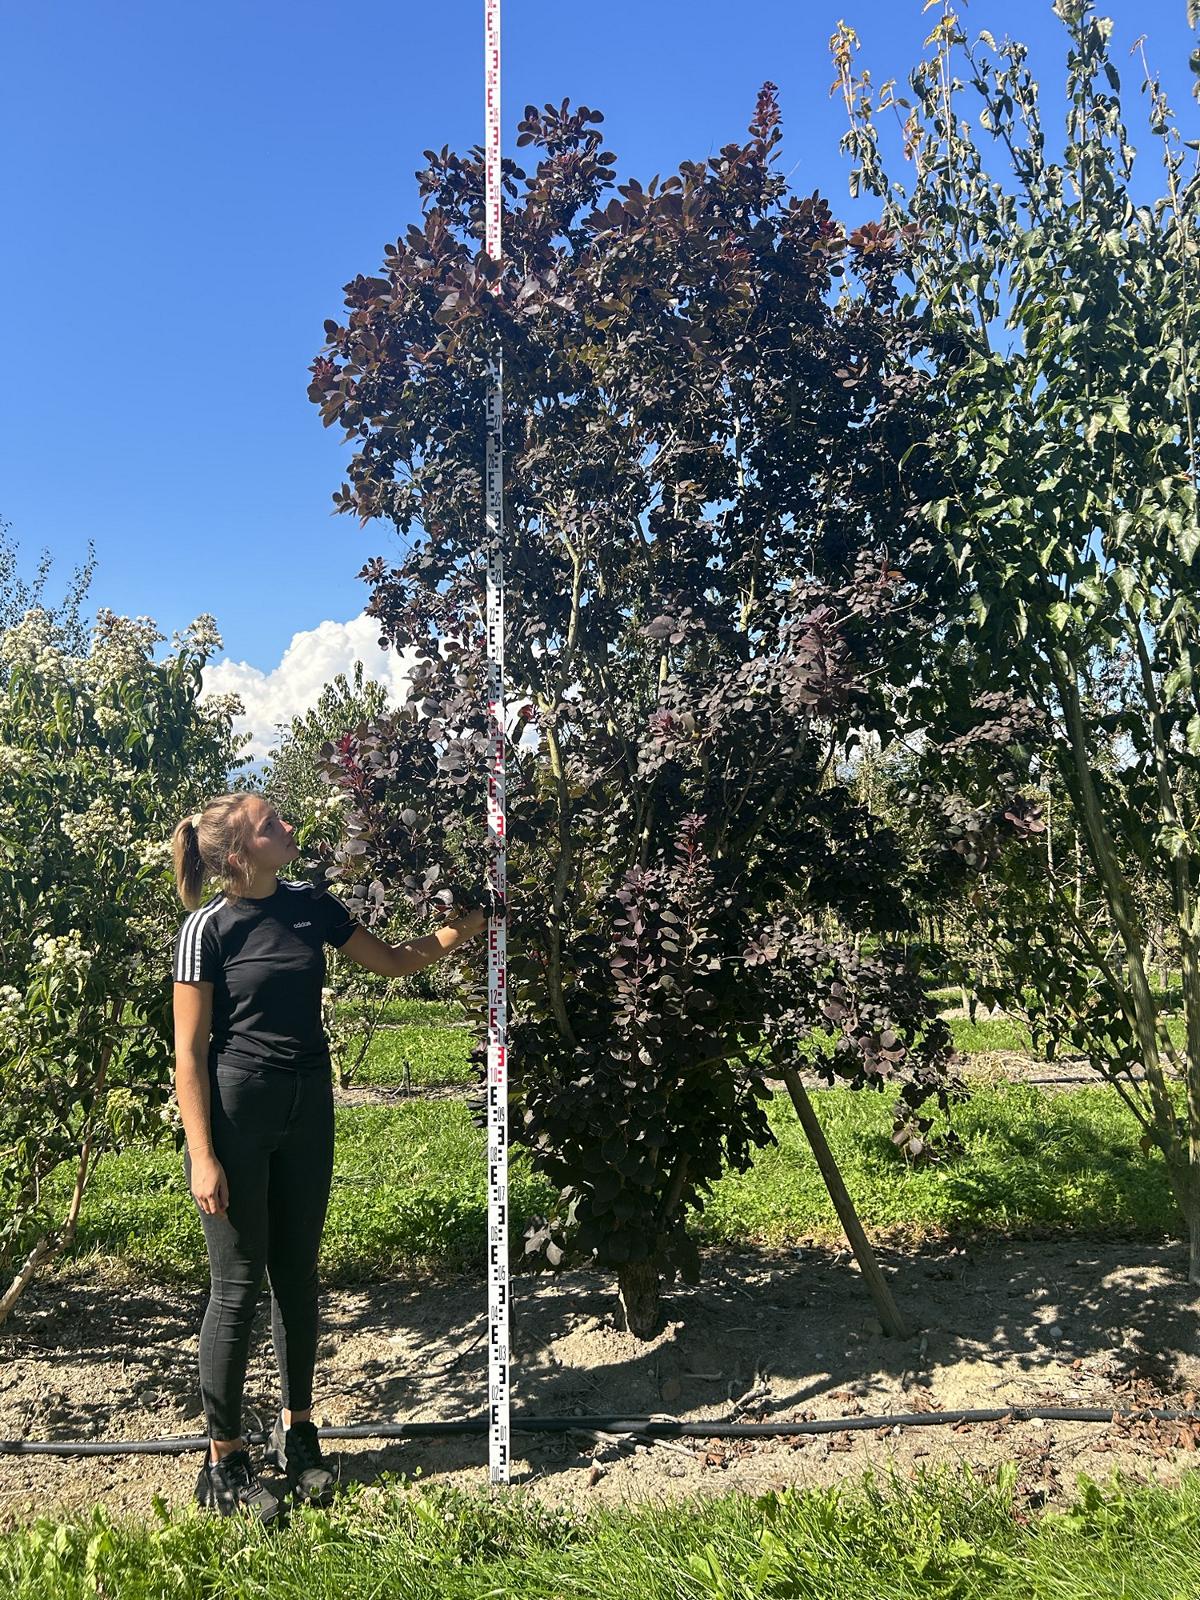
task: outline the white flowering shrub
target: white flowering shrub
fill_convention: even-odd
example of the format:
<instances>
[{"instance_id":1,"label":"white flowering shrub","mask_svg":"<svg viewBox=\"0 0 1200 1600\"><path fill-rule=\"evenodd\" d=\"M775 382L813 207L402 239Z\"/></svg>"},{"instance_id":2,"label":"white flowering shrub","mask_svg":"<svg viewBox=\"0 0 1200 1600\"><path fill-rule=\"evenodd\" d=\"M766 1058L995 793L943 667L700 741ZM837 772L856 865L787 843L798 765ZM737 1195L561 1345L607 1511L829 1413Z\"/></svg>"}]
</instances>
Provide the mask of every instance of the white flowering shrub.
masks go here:
<instances>
[{"instance_id":1,"label":"white flowering shrub","mask_svg":"<svg viewBox=\"0 0 1200 1600\"><path fill-rule=\"evenodd\" d=\"M229 788L229 772L244 765L231 726L239 707L230 697L201 699L201 669L221 641L212 618L204 615L174 639L171 653L156 661L155 650L165 640L148 617L131 619L100 611L87 654L74 656L51 615L35 609L0 634L0 1321L39 1265L72 1239L89 1169L97 1157L134 1139L170 1137L178 1119L172 1115L171 951L182 910L174 889L169 835L176 822L205 798ZM46 1179L67 1162L76 1190L66 1216L53 1215L46 1200Z\"/></svg>"}]
</instances>

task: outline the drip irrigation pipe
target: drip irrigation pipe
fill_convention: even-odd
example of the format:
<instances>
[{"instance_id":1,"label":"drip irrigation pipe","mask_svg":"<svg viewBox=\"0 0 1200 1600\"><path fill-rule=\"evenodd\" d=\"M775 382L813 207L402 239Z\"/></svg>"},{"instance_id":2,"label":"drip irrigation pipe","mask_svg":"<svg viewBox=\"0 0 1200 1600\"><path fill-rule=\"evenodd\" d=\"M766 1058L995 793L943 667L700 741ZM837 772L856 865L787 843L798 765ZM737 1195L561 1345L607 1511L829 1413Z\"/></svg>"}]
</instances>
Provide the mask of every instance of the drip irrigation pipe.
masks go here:
<instances>
[{"instance_id":1,"label":"drip irrigation pipe","mask_svg":"<svg viewBox=\"0 0 1200 1600\"><path fill-rule=\"evenodd\" d=\"M647 1439L784 1437L973 1423L1037 1420L1104 1424L1120 1421L1160 1421L1181 1423L1200 1421L1200 1411L1148 1407L1128 1410L1068 1407L1011 1407L855 1416L787 1422L686 1422L658 1417L612 1415L553 1417L512 1416L511 1427L516 1432L567 1433L608 1433ZM0 1439L0 1455L52 1455L105 1456L183 1453L208 1447L207 1435L124 1441L116 1440L41 1441ZM485 1435L490 1427L488 1416L453 1421L414 1423L369 1423L318 1428L322 1440L382 1439L397 1440L460 1435ZM263 1445L270 1436L263 1430L245 1435L248 1444Z\"/></svg>"}]
</instances>

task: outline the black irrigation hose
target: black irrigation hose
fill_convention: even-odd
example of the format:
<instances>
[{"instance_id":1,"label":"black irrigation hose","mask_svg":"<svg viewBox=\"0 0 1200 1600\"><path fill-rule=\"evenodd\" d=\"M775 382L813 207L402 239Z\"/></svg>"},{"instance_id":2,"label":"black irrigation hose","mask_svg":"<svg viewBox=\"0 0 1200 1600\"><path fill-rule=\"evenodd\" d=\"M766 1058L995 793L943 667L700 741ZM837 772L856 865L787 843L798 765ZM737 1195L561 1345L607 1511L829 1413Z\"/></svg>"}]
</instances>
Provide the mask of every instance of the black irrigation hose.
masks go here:
<instances>
[{"instance_id":1,"label":"black irrigation hose","mask_svg":"<svg viewBox=\"0 0 1200 1600\"><path fill-rule=\"evenodd\" d=\"M734 1422L684 1422L651 1417L596 1416L542 1417L513 1416L511 1426L514 1431L553 1433L608 1433L654 1439L780 1437L972 1423L1037 1420L1104 1424L1120 1421L1200 1422L1200 1411L1152 1408L1126 1410L1066 1407L1009 1407L818 1419L806 1421L758 1423ZM0 1456L25 1454L97 1456L183 1453L208 1447L206 1435L129 1441L33 1441L0 1439ZM484 1435L489 1424L486 1417L447 1422L401 1423L370 1423L317 1429L321 1439L404 1439L454 1435ZM261 1430L245 1436L249 1444L266 1444L269 1435Z\"/></svg>"}]
</instances>

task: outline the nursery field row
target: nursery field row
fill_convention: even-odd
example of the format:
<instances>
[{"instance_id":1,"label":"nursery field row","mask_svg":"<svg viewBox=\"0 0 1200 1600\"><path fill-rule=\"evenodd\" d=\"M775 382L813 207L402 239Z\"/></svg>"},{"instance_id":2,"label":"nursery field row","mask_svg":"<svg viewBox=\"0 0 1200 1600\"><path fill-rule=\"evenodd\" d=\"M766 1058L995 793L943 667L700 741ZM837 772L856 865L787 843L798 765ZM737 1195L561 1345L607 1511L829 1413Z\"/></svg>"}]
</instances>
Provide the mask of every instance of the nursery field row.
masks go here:
<instances>
[{"instance_id":1,"label":"nursery field row","mask_svg":"<svg viewBox=\"0 0 1200 1600\"><path fill-rule=\"evenodd\" d=\"M478 1081L468 1062L474 1034L459 1023L458 1009L433 1002L395 1001L388 1025L375 1031L362 1066L353 1074L351 1082L360 1086L425 1088L452 1085L468 1085ZM1025 1056L1033 1051L1028 1028L1007 1016L989 1017L980 1013L975 1022L956 1016L946 1021L958 1050L968 1057L979 1053L1008 1051ZM1167 1016L1166 1025L1174 1044L1183 1049L1186 1023L1182 1015ZM831 1049L831 1042L813 1040L808 1057Z\"/></svg>"},{"instance_id":2,"label":"nursery field row","mask_svg":"<svg viewBox=\"0 0 1200 1600\"><path fill-rule=\"evenodd\" d=\"M982 1088L953 1115L962 1150L950 1160L909 1166L891 1143L888 1097L835 1089L816 1097L818 1114L865 1224L877 1238L914 1242L946 1235L1049 1230L1160 1238L1179 1226L1160 1157L1141 1153L1138 1127L1113 1090L1095 1086L1058 1096L1020 1085ZM335 1179L324 1241L323 1269L329 1278L348 1282L413 1268L437 1271L478 1270L485 1228L484 1137L460 1100L338 1107ZM207 1260L177 1154L169 1148L133 1149L101 1161L92 1177L74 1254L97 1252L201 1285ZM840 1238L836 1218L789 1101L778 1096L769 1109L778 1144L760 1151L746 1174L728 1173L717 1183L704 1213L691 1224L699 1240L713 1245L787 1247ZM510 1196L514 1239L529 1218L550 1208L554 1192L518 1148L513 1155Z\"/></svg>"}]
</instances>

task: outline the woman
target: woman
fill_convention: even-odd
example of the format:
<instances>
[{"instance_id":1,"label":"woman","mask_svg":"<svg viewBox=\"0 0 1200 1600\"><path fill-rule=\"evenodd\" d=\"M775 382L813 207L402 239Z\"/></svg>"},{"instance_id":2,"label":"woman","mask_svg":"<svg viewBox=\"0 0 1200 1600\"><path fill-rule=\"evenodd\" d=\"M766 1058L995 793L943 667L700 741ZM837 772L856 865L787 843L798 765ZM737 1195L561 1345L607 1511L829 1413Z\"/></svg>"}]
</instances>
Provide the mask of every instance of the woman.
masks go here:
<instances>
[{"instance_id":1,"label":"woman","mask_svg":"<svg viewBox=\"0 0 1200 1600\"><path fill-rule=\"evenodd\" d=\"M224 794L178 825L172 836L177 889L188 912L176 942L174 966L175 1085L186 1138L185 1173L201 1216L210 1262L211 1292L200 1335L200 1386L211 1441L196 1484L196 1501L224 1515L243 1509L270 1523L280 1514L280 1503L259 1480L239 1429L252 1320L265 1271L271 1286L272 1333L284 1405L273 1427L266 1459L285 1473L293 1497L324 1504L333 1486L311 1417L318 1316L317 1260L333 1170L332 1066L320 1014L327 942L370 971L393 978L418 971L485 929L486 917L475 909L428 936L393 946L370 934L333 895L276 875L299 855L292 828L259 794ZM222 891L202 904L202 888L211 877Z\"/></svg>"}]
</instances>

